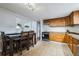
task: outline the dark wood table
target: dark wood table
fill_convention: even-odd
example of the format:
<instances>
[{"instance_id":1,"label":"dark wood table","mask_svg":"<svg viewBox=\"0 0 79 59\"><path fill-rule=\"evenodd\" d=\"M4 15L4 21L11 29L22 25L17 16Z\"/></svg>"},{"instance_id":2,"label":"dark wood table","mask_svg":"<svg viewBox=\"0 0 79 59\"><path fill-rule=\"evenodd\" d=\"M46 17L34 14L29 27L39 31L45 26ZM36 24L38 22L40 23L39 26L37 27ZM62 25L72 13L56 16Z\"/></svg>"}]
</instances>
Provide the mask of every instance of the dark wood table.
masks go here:
<instances>
[{"instance_id":1,"label":"dark wood table","mask_svg":"<svg viewBox=\"0 0 79 59\"><path fill-rule=\"evenodd\" d=\"M14 45L13 44L16 44L16 53L18 51L18 48L20 43L19 42L21 41L21 33L11 33L11 34L6 34L7 37L9 37L9 39L7 41L10 41L10 55L13 56L14 53ZM33 43L36 44L36 34L34 33L33 35L34 35ZM18 44L19 43L19 44ZM21 46L20 46L21 47Z\"/></svg>"}]
</instances>

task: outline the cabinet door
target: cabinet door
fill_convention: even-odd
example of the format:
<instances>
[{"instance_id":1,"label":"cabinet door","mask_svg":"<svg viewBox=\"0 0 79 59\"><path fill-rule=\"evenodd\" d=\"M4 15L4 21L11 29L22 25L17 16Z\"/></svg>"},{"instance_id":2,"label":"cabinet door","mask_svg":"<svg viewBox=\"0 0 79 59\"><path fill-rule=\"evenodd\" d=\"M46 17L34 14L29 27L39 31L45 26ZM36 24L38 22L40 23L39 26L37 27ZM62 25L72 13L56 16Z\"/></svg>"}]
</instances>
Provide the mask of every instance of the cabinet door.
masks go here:
<instances>
[{"instance_id":1,"label":"cabinet door","mask_svg":"<svg viewBox=\"0 0 79 59\"><path fill-rule=\"evenodd\" d=\"M60 42L63 42L65 34L66 33L62 33L53 32L49 33L49 40Z\"/></svg>"},{"instance_id":2,"label":"cabinet door","mask_svg":"<svg viewBox=\"0 0 79 59\"><path fill-rule=\"evenodd\" d=\"M73 13L72 13L68 16L67 16L65 20L66 20L65 23L66 21L66 26L72 26L73 24Z\"/></svg>"},{"instance_id":3,"label":"cabinet door","mask_svg":"<svg viewBox=\"0 0 79 59\"><path fill-rule=\"evenodd\" d=\"M43 21L45 25L46 24L50 26L57 26L55 27L61 26L65 26L65 17L60 17L62 18L57 18L45 20Z\"/></svg>"},{"instance_id":4,"label":"cabinet door","mask_svg":"<svg viewBox=\"0 0 79 59\"><path fill-rule=\"evenodd\" d=\"M74 19L73 17L74 21L74 24L79 24L79 11L75 11L74 14Z\"/></svg>"},{"instance_id":5,"label":"cabinet door","mask_svg":"<svg viewBox=\"0 0 79 59\"><path fill-rule=\"evenodd\" d=\"M73 44L68 44L68 45L70 49L72 53L73 51Z\"/></svg>"},{"instance_id":6,"label":"cabinet door","mask_svg":"<svg viewBox=\"0 0 79 59\"><path fill-rule=\"evenodd\" d=\"M68 45L72 52L72 37L68 35Z\"/></svg>"},{"instance_id":7,"label":"cabinet door","mask_svg":"<svg viewBox=\"0 0 79 59\"><path fill-rule=\"evenodd\" d=\"M68 39L66 38L68 37L66 32L64 38L63 42L66 43L67 43Z\"/></svg>"},{"instance_id":8,"label":"cabinet door","mask_svg":"<svg viewBox=\"0 0 79 59\"><path fill-rule=\"evenodd\" d=\"M68 24L72 26L74 23L74 19L73 21L74 16L73 18L74 14L73 11L69 16L69 21L70 23Z\"/></svg>"},{"instance_id":9,"label":"cabinet door","mask_svg":"<svg viewBox=\"0 0 79 59\"><path fill-rule=\"evenodd\" d=\"M65 19L65 25L68 26L70 25L70 17L68 15Z\"/></svg>"},{"instance_id":10,"label":"cabinet door","mask_svg":"<svg viewBox=\"0 0 79 59\"><path fill-rule=\"evenodd\" d=\"M61 18L57 18L59 19L54 19L48 24L51 26L65 26L65 20Z\"/></svg>"},{"instance_id":11,"label":"cabinet door","mask_svg":"<svg viewBox=\"0 0 79 59\"><path fill-rule=\"evenodd\" d=\"M72 37L72 44L73 42L72 47L72 51L73 55L76 55L77 53L77 40L76 39Z\"/></svg>"},{"instance_id":12,"label":"cabinet door","mask_svg":"<svg viewBox=\"0 0 79 59\"><path fill-rule=\"evenodd\" d=\"M77 45L73 43L73 44L72 48L73 46L72 52L75 56L77 53Z\"/></svg>"}]
</instances>

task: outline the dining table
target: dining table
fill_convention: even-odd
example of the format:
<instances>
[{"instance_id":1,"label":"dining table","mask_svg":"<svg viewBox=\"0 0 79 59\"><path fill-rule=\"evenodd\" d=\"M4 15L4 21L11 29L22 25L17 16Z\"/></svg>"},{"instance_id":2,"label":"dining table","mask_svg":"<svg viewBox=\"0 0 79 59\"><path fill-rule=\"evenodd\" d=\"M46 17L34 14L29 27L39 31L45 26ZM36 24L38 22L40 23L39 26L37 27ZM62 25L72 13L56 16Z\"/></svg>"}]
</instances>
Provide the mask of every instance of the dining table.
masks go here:
<instances>
[{"instance_id":1,"label":"dining table","mask_svg":"<svg viewBox=\"0 0 79 59\"><path fill-rule=\"evenodd\" d=\"M18 52L18 51L22 51L22 44L21 44L24 40L23 41L21 40L22 39L22 36L21 36L22 34L21 33L9 33L9 34L5 34L6 37L6 42L9 42L9 46L10 46L10 56L13 56L14 55L14 53ZM36 33L34 33L32 34L33 35L33 38L31 39L32 40L31 43L27 44L27 45L32 44L31 46L35 47L33 45L36 44ZM3 47L5 51L8 51L6 50L6 45L3 46ZM30 40L29 35L31 35L31 34L28 34L28 38ZM6 43L4 42L4 44ZM26 47L28 49L28 48ZM28 32L29 33L29 32ZM32 43L33 43L33 44ZM30 47L30 46L29 46Z\"/></svg>"}]
</instances>

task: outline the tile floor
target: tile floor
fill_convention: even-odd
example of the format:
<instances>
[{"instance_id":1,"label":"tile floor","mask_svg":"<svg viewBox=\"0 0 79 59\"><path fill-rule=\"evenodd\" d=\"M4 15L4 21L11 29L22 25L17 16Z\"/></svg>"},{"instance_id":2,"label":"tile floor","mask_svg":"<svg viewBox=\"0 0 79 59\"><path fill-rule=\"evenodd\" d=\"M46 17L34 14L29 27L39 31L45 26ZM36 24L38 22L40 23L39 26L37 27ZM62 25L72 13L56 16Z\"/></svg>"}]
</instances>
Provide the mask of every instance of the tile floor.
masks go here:
<instances>
[{"instance_id":1,"label":"tile floor","mask_svg":"<svg viewBox=\"0 0 79 59\"><path fill-rule=\"evenodd\" d=\"M28 51L25 50L21 53L23 53L23 56L73 56L70 49L69 48L66 44L57 42L49 41L40 41L34 46L36 47L32 48Z\"/></svg>"}]
</instances>

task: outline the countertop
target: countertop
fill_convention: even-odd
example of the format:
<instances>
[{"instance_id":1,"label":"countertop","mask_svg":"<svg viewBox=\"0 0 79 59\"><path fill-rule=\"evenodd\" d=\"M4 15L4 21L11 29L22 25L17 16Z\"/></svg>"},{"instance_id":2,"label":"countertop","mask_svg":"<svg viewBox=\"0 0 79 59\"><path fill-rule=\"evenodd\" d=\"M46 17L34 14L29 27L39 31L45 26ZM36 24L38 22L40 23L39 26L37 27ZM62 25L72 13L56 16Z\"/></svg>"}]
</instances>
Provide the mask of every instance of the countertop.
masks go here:
<instances>
[{"instance_id":1,"label":"countertop","mask_svg":"<svg viewBox=\"0 0 79 59\"><path fill-rule=\"evenodd\" d=\"M79 35L73 34L67 34L69 35L78 40L79 40Z\"/></svg>"}]
</instances>

